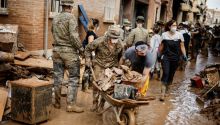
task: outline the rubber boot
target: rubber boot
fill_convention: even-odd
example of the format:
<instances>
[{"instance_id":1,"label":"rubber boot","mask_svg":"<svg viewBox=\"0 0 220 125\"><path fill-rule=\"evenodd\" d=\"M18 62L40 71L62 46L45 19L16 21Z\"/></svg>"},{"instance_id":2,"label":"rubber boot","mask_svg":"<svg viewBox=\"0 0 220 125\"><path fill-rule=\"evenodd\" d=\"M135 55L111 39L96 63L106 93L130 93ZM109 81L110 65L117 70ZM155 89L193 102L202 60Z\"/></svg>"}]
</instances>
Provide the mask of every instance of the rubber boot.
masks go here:
<instances>
[{"instance_id":1,"label":"rubber boot","mask_svg":"<svg viewBox=\"0 0 220 125\"><path fill-rule=\"evenodd\" d=\"M101 98L101 100L97 110L97 112L99 112L103 111L105 102L104 98Z\"/></svg>"},{"instance_id":2,"label":"rubber boot","mask_svg":"<svg viewBox=\"0 0 220 125\"><path fill-rule=\"evenodd\" d=\"M54 107L58 109L62 108L61 107L61 101L60 103L61 99L61 89L62 88L58 87L53 88L55 89L55 102Z\"/></svg>"},{"instance_id":3,"label":"rubber boot","mask_svg":"<svg viewBox=\"0 0 220 125\"><path fill-rule=\"evenodd\" d=\"M98 109L98 102L93 101L93 104L90 110L93 112L97 111Z\"/></svg>"},{"instance_id":4,"label":"rubber boot","mask_svg":"<svg viewBox=\"0 0 220 125\"><path fill-rule=\"evenodd\" d=\"M73 112L80 113L84 112L84 108L80 107L76 105L77 94L78 90L77 92L78 87L73 87L69 86L68 91L69 91L67 95L67 104L66 111L69 112Z\"/></svg>"},{"instance_id":5,"label":"rubber boot","mask_svg":"<svg viewBox=\"0 0 220 125\"><path fill-rule=\"evenodd\" d=\"M165 101L166 86L162 83L161 84L161 94L160 101Z\"/></svg>"},{"instance_id":6,"label":"rubber boot","mask_svg":"<svg viewBox=\"0 0 220 125\"><path fill-rule=\"evenodd\" d=\"M150 73L150 80L154 79L153 78L154 72L152 70Z\"/></svg>"},{"instance_id":7,"label":"rubber boot","mask_svg":"<svg viewBox=\"0 0 220 125\"><path fill-rule=\"evenodd\" d=\"M67 108L66 111L69 112L73 112L80 113L84 112L84 108L80 107L75 104L69 104L68 106L67 104Z\"/></svg>"},{"instance_id":8,"label":"rubber boot","mask_svg":"<svg viewBox=\"0 0 220 125\"><path fill-rule=\"evenodd\" d=\"M165 90L165 97L168 97L169 95L169 85L165 85L166 89Z\"/></svg>"},{"instance_id":9,"label":"rubber boot","mask_svg":"<svg viewBox=\"0 0 220 125\"><path fill-rule=\"evenodd\" d=\"M90 91L88 91L89 89L89 85L87 83L84 87L84 90L83 91L87 93Z\"/></svg>"},{"instance_id":10,"label":"rubber boot","mask_svg":"<svg viewBox=\"0 0 220 125\"><path fill-rule=\"evenodd\" d=\"M83 75L82 86L82 91L86 92L86 89L88 89L88 86L87 88L89 79L88 72L86 69Z\"/></svg>"},{"instance_id":11,"label":"rubber boot","mask_svg":"<svg viewBox=\"0 0 220 125\"><path fill-rule=\"evenodd\" d=\"M157 70L157 79L160 80L160 74L161 76L160 71L160 70Z\"/></svg>"},{"instance_id":12,"label":"rubber boot","mask_svg":"<svg viewBox=\"0 0 220 125\"><path fill-rule=\"evenodd\" d=\"M99 95L98 91L93 88L93 104L90 110L93 112L97 111L98 109L98 103Z\"/></svg>"}]
</instances>

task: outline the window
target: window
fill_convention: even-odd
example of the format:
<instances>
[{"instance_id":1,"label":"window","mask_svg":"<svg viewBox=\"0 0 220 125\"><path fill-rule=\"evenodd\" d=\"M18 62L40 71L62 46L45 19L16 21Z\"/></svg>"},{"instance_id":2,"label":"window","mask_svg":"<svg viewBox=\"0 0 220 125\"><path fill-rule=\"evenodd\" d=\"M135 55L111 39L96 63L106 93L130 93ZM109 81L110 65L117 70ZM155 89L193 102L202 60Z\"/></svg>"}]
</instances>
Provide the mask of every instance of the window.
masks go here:
<instances>
[{"instance_id":1,"label":"window","mask_svg":"<svg viewBox=\"0 0 220 125\"><path fill-rule=\"evenodd\" d=\"M0 0L0 14L3 15L8 15L7 2L7 0Z\"/></svg>"},{"instance_id":2,"label":"window","mask_svg":"<svg viewBox=\"0 0 220 125\"><path fill-rule=\"evenodd\" d=\"M57 12L58 13L62 11L62 6L60 6L60 0L51 0L51 12Z\"/></svg>"},{"instance_id":3,"label":"window","mask_svg":"<svg viewBox=\"0 0 220 125\"><path fill-rule=\"evenodd\" d=\"M52 18L62 11L62 6L60 6L61 0L50 0L50 18Z\"/></svg>"},{"instance_id":4,"label":"window","mask_svg":"<svg viewBox=\"0 0 220 125\"><path fill-rule=\"evenodd\" d=\"M117 0L106 0L105 6L104 9L104 21L107 22L114 22L115 12L115 1Z\"/></svg>"},{"instance_id":5,"label":"window","mask_svg":"<svg viewBox=\"0 0 220 125\"><path fill-rule=\"evenodd\" d=\"M1 7L0 8L7 8L7 0L0 0L0 3Z\"/></svg>"}]
</instances>

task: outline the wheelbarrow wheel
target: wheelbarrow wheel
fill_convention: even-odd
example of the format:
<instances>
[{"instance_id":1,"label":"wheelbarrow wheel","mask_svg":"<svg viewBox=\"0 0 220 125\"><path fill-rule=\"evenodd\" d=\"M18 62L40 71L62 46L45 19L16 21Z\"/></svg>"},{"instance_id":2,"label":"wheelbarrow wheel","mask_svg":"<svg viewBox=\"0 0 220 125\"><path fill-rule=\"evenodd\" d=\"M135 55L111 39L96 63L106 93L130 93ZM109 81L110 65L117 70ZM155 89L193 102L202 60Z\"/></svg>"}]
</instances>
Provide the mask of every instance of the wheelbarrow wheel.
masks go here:
<instances>
[{"instance_id":1,"label":"wheelbarrow wheel","mask_svg":"<svg viewBox=\"0 0 220 125\"><path fill-rule=\"evenodd\" d=\"M115 114L112 108L106 111L102 114L103 125L117 125L117 122Z\"/></svg>"},{"instance_id":2,"label":"wheelbarrow wheel","mask_svg":"<svg viewBox=\"0 0 220 125\"><path fill-rule=\"evenodd\" d=\"M135 125L135 112L127 109L123 110L120 117L121 123L117 123L116 115L115 114L113 110L114 109L110 109L108 110L105 112L104 112L102 117L103 119L103 125Z\"/></svg>"},{"instance_id":3,"label":"wheelbarrow wheel","mask_svg":"<svg viewBox=\"0 0 220 125\"><path fill-rule=\"evenodd\" d=\"M123 110L121 115L120 118L122 122L120 125L135 125L135 115L134 111L128 109L124 109L126 110Z\"/></svg>"}]
</instances>

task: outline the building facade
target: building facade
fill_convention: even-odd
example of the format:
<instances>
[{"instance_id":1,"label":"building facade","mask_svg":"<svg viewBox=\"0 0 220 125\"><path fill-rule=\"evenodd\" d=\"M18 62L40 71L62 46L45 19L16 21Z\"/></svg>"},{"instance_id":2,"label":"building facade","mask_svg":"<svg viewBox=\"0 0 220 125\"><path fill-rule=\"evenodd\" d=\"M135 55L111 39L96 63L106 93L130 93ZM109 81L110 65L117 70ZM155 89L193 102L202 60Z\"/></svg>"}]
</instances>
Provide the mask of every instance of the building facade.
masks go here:
<instances>
[{"instance_id":1,"label":"building facade","mask_svg":"<svg viewBox=\"0 0 220 125\"><path fill-rule=\"evenodd\" d=\"M49 48L52 48L52 44L53 40L51 32L51 24L53 17L57 14L62 11L60 4L60 0L0 0L0 24L19 24L19 32L18 41L24 45L27 50L41 50ZM78 18L80 13L78 7L81 3L84 7L87 14L89 18L95 18L99 19L100 23L100 30L98 31L98 35L102 35L108 27L110 25L114 23L119 21L120 0L75 0L74 15ZM85 34L83 27L79 21L79 34L82 40L84 38Z\"/></svg>"},{"instance_id":2,"label":"building facade","mask_svg":"<svg viewBox=\"0 0 220 125\"><path fill-rule=\"evenodd\" d=\"M220 9L208 9L206 15L206 24L209 25L219 25L220 23Z\"/></svg>"},{"instance_id":3,"label":"building facade","mask_svg":"<svg viewBox=\"0 0 220 125\"><path fill-rule=\"evenodd\" d=\"M177 20L178 23L186 21L188 21L192 23L195 22L204 22L206 17L205 15L206 15L207 8L206 4L206 0L173 0L173 6L172 10L173 14L173 19Z\"/></svg>"},{"instance_id":4,"label":"building facade","mask_svg":"<svg viewBox=\"0 0 220 125\"><path fill-rule=\"evenodd\" d=\"M155 22L161 20L165 22L172 18L172 11L170 8L172 5L172 0L121 0L120 18L120 24L124 23L121 21L125 18L128 19L132 22L132 26L134 29L135 25L135 21L137 16L144 16L145 20L145 27L149 29L152 28Z\"/></svg>"},{"instance_id":5,"label":"building facade","mask_svg":"<svg viewBox=\"0 0 220 125\"><path fill-rule=\"evenodd\" d=\"M54 16L62 11L60 4L60 0L0 0L0 24L15 24L19 25L19 29L18 42L22 43L27 50L39 50L48 49L52 48L53 37L51 31L51 23ZM132 27L135 27L136 17L141 15L145 17L146 22L145 27L149 29L153 27L154 23L159 20L161 20L165 22L172 18L172 9L173 0L74 0L75 4L73 14L78 18L82 15L82 11L78 5L82 5L88 18L95 18L99 19L100 23L100 29L96 32L99 36L103 35L106 30L107 30L109 25L116 23L122 25L125 18L129 19L132 23ZM82 24L79 19L79 34L82 41L86 35L84 28Z\"/></svg>"}]
</instances>

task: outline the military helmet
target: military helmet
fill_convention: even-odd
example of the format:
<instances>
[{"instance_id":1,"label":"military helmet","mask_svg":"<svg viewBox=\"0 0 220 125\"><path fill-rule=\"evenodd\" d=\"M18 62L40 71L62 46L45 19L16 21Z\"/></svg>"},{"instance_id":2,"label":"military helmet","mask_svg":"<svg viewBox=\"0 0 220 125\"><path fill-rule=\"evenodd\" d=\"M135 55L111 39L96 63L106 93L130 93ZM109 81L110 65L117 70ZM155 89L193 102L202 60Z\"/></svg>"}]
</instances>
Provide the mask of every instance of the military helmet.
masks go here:
<instances>
[{"instance_id":1,"label":"military helmet","mask_svg":"<svg viewBox=\"0 0 220 125\"><path fill-rule=\"evenodd\" d=\"M111 38L115 38L116 39L120 38L120 30L118 26L114 25L113 25L111 26L110 26L107 32L107 36Z\"/></svg>"},{"instance_id":2,"label":"military helmet","mask_svg":"<svg viewBox=\"0 0 220 125\"><path fill-rule=\"evenodd\" d=\"M128 19L124 19L123 21L123 25L126 26L130 26L131 24L131 23Z\"/></svg>"},{"instance_id":3,"label":"military helmet","mask_svg":"<svg viewBox=\"0 0 220 125\"><path fill-rule=\"evenodd\" d=\"M143 16L137 16L136 21L140 21L138 20L142 21L146 21L145 20Z\"/></svg>"},{"instance_id":4,"label":"military helmet","mask_svg":"<svg viewBox=\"0 0 220 125\"><path fill-rule=\"evenodd\" d=\"M73 6L74 4L74 0L61 0L61 5L69 6Z\"/></svg>"}]
</instances>

